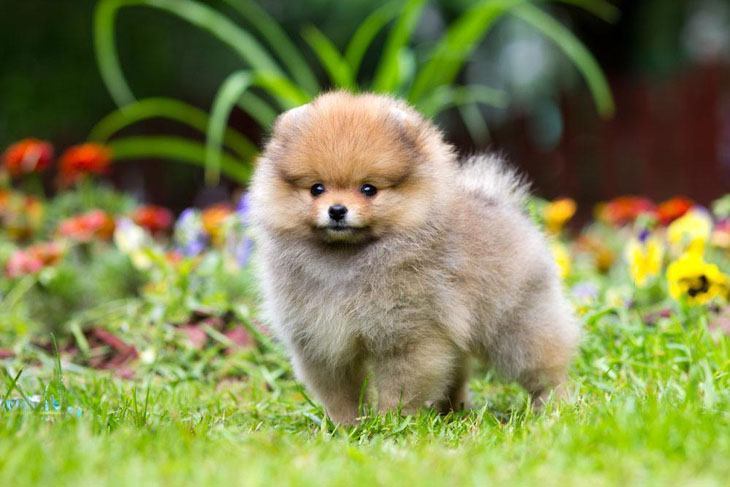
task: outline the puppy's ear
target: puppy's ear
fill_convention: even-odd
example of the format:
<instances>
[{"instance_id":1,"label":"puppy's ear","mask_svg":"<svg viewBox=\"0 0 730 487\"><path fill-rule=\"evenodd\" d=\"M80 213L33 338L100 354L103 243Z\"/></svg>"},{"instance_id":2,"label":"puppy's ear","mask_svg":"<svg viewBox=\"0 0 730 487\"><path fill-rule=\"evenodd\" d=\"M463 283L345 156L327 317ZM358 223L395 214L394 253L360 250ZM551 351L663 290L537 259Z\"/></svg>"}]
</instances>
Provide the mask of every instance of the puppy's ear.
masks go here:
<instances>
[{"instance_id":1,"label":"puppy's ear","mask_svg":"<svg viewBox=\"0 0 730 487\"><path fill-rule=\"evenodd\" d=\"M310 104L305 104L289 110L279 115L274 123L273 129L273 133L276 137L280 137L286 139L290 138L299 128L306 118Z\"/></svg>"},{"instance_id":2,"label":"puppy's ear","mask_svg":"<svg viewBox=\"0 0 730 487\"><path fill-rule=\"evenodd\" d=\"M396 128L398 135L402 142L414 149L418 147L420 138L424 127L424 120L417 112L402 104L396 103L390 107L388 114L391 122Z\"/></svg>"}]
</instances>

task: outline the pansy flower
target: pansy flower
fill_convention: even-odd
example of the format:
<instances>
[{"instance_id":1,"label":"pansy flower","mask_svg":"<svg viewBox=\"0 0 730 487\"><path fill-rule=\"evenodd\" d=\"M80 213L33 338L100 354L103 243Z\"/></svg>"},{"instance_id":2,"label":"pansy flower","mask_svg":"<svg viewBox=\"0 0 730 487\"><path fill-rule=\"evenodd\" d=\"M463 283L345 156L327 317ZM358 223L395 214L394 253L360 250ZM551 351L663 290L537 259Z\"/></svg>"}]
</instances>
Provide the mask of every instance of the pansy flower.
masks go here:
<instances>
[{"instance_id":1,"label":"pansy flower","mask_svg":"<svg viewBox=\"0 0 730 487\"><path fill-rule=\"evenodd\" d=\"M94 174L103 174L107 172L111 161L112 154L109 148L103 145L95 143L87 143L71 147L64 152L61 157L59 163L59 181L62 186L67 186L76 182L87 175Z\"/></svg>"},{"instance_id":2,"label":"pansy flower","mask_svg":"<svg viewBox=\"0 0 730 487\"><path fill-rule=\"evenodd\" d=\"M707 212L699 208L693 208L693 209L670 224L667 229L667 238L673 249L676 255L686 251L690 251L702 254L705 244L709 240L712 230L712 220Z\"/></svg>"},{"instance_id":3,"label":"pansy flower","mask_svg":"<svg viewBox=\"0 0 730 487\"><path fill-rule=\"evenodd\" d=\"M705 262L701 255L695 252L687 252L669 265L667 271L667 277L670 295L676 300L686 299L691 304L705 304L715 299L727 299L730 287L730 281L727 275L723 274L717 265Z\"/></svg>"},{"instance_id":4,"label":"pansy flower","mask_svg":"<svg viewBox=\"0 0 730 487\"><path fill-rule=\"evenodd\" d=\"M33 138L27 138L13 144L3 153L1 158L3 166L12 177L16 177L24 174L40 172L46 169L52 163L54 152L53 147L49 142Z\"/></svg>"},{"instance_id":5,"label":"pansy flower","mask_svg":"<svg viewBox=\"0 0 730 487\"><path fill-rule=\"evenodd\" d=\"M151 237L146 233L144 229L128 218L120 218L116 225L113 235L113 240L116 246L122 253L127 255L135 267L142 270L149 269L152 265L152 260L147 250L151 245Z\"/></svg>"},{"instance_id":6,"label":"pansy flower","mask_svg":"<svg viewBox=\"0 0 730 487\"><path fill-rule=\"evenodd\" d=\"M183 256L190 257L197 256L205 250L209 243L209 238L203 226L202 219L199 211L191 208L188 208L181 213L175 225L174 234L174 240L178 247L178 249Z\"/></svg>"},{"instance_id":7,"label":"pansy flower","mask_svg":"<svg viewBox=\"0 0 730 487\"><path fill-rule=\"evenodd\" d=\"M240 221L245 224L249 224L250 210L250 197L248 191L239 198L236 205L235 212Z\"/></svg>"},{"instance_id":8,"label":"pansy flower","mask_svg":"<svg viewBox=\"0 0 730 487\"><path fill-rule=\"evenodd\" d=\"M650 235L649 230L643 230L638 237L632 239L627 243L626 250L626 257L629 264L630 274L635 284L639 287L643 287L651 280L661 273L664 254L664 247L662 241L657 237Z\"/></svg>"}]
</instances>

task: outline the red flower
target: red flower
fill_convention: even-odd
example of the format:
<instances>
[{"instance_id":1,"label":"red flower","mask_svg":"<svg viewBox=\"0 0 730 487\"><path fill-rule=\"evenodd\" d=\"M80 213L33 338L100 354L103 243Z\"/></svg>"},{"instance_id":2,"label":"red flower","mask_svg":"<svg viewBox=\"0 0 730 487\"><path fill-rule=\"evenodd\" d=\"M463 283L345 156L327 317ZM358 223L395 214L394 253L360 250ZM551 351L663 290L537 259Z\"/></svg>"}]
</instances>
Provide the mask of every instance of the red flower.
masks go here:
<instances>
[{"instance_id":1,"label":"red flower","mask_svg":"<svg viewBox=\"0 0 730 487\"><path fill-rule=\"evenodd\" d=\"M639 216L643 214L654 214L655 210L655 206L653 202L646 198L634 196L621 196L614 199L597 207L597 217L604 222L614 225L622 225L633 222Z\"/></svg>"},{"instance_id":2,"label":"red flower","mask_svg":"<svg viewBox=\"0 0 730 487\"><path fill-rule=\"evenodd\" d=\"M111 151L108 147L94 143L86 143L68 148L61 157L59 162L60 182L63 185L69 185L74 183L87 174L103 174L107 172L111 161Z\"/></svg>"},{"instance_id":3,"label":"red flower","mask_svg":"<svg viewBox=\"0 0 730 487\"><path fill-rule=\"evenodd\" d=\"M43 171L51 164L54 152L51 144L42 140L31 138L27 138L13 144L2 154L2 162L7 171L13 178L24 174Z\"/></svg>"},{"instance_id":4,"label":"red flower","mask_svg":"<svg viewBox=\"0 0 730 487\"><path fill-rule=\"evenodd\" d=\"M173 221L173 215L171 211L164 207L153 205L148 205L138 208L133 214L132 218L135 223L153 233L162 232L170 228Z\"/></svg>"},{"instance_id":5,"label":"red flower","mask_svg":"<svg viewBox=\"0 0 730 487\"><path fill-rule=\"evenodd\" d=\"M61 222L58 229L59 235L65 237L81 242L89 242L95 238L104 239L110 239L114 233L115 225L114 219L102 210L96 209L81 215L69 218Z\"/></svg>"},{"instance_id":6,"label":"red flower","mask_svg":"<svg viewBox=\"0 0 730 487\"><path fill-rule=\"evenodd\" d=\"M678 196L663 202L657 207L657 215L660 221L663 225L667 225L682 216L694 206L694 202L689 198L682 196Z\"/></svg>"},{"instance_id":7,"label":"red flower","mask_svg":"<svg viewBox=\"0 0 730 487\"><path fill-rule=\"evenodd\" d=\"M10 257L6 264L5 270L6 274L9 278L14 278L38 272L44 268L55 264L60 260L63 255L63 247L56 243L42 243L31 246L25 249L15 251Z\"/></svg>"}]
</instances>

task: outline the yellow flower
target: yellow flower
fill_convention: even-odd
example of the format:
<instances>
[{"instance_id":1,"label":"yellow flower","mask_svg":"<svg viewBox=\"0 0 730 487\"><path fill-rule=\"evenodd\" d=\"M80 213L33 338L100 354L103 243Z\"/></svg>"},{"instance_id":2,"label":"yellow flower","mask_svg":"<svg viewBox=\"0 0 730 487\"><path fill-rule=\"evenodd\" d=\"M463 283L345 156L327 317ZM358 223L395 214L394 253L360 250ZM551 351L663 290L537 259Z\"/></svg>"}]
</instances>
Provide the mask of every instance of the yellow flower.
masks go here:
<instances>
[{"instance_id":1,"label":"yellow flower","mask_svg":"<svg viewBox=\"0 0 730 487\"><path fill-rule=\"evenodd\" d=\"M667 275L670 295L676 300L686 297L689 302L695 304L704 304L716 298L727 299L730 283L728 276L722 273L717 265L705 262L701 255L693 251L689 251L670 264L667 270Z\"/></svg>"},{"instance_id":2,"label":"yellow flower","mask_svg":"<svg viewBox=\"0 0 730 487\"><path fill-rule=\"evenodd\" d=\"M555 241L551 245L552 250L554 259L558 267L560 279L564 279L571 273L571 261L570 256L567 249L563 243Z\"/></svg>"},{"instance_id":3,"label":"yellow flower","mask_svg":"<svg viewBox=\"0 0 730 487\"><path fill-rule=\"evenodd\" d=\"M674 250L677 254L687 251L695 252L700 255L703 253L704 247L711 234L712 226L712 221L707 213L701 210L693 209L670 224L667 229L667 237Z\"/></svg>"},{"instance_id":4,"label":"yellow flower","mask_svg":"<svg viewBox=\"0 0 730 487\"><path fill-rule=\"evenodd\" d=\"M650 280L656 276L661 272L664 253L664 249L661 240L655 237L650 237L645 236L629 240L626 249L626 255L629 265L630 275L637 286L642 287Z\"/></svg>"},{"instance_id":5,"label":"yellow flower","mask_svg":"<svg viewBox=\"0 0 730 487\"><path fill-rule=\"evenodd\" d=\"M564 225L572 218L576 211L576 204L574 200L569 198L561 198L548 203L547 203L543 209L543 216L547 229L551 233L556 234L560 232Z\"/></svg>"}]
</instances>

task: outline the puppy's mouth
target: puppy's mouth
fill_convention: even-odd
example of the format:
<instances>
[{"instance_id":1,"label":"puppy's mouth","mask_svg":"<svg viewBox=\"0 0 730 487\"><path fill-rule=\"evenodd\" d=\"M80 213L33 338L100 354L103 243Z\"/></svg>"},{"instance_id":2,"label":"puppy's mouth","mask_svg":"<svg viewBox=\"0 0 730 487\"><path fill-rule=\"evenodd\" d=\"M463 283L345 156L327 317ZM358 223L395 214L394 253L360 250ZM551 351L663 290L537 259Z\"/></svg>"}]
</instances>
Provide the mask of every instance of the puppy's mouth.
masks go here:
<instances>
[{"instance_id":1,"label":"puppy's mouth","mask_svg":"<svg viewBox=\"0 0 730 487\"><path fill-rule=\"evenodd\" d=\"M325 241L330 242L351 242L349 243L359 242L366 239L368 232L368 227L355 226L339 223L331 223L325 226L320 226L316 227L316 230Z\"/></svg>"},{"instance_id":2,"label":"puppy's mouth","mask_svg":"<svg viewBox=\"0 0 730 487\"><path fill-rule=\"evenodd\" d=\"M325 227L323 228L327 231L340 232L350 232L354 231L361 230L361 228L343 224L333 224Z\"/></svg>"}]
</instances>

